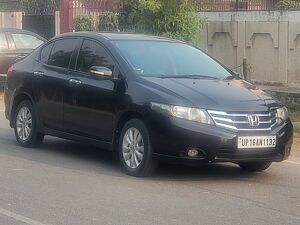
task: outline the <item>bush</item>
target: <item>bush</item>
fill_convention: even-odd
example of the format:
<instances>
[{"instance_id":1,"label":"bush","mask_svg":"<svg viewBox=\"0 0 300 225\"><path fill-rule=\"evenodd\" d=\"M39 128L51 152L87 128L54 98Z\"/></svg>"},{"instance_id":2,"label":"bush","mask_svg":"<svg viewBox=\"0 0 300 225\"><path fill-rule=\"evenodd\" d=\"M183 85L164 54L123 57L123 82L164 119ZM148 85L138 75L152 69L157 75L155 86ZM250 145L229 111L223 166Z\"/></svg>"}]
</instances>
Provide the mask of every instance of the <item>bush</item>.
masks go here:
<instances>
[{"instance_id":1,"label":"bush","mask_svg":"<svg viewBox=\"0 0 300 225\"><path fill-rule=\"evenodd\" d=\"M103 12L105 13L101 13L99 17L99 23L98 27L99 31L117 31L119 30L119 26L118 17L116 13L112 12Z\"/></svg>"},{"instance_id":2,"label":"bush","mask_svg":"<svg viewBox=\"0 0 300 225\"><path fill-rule=\"evenodd\" d=\"M284 10L291 9L300 9L300 2L293 0L281 0L276 4L275 8Z\"/></svg>"},{"instance_id":3,"label":"bush","mask_svg":"<svg viewBox=\"0 0 300 225\"><path fill-rule=\"evenodd\" d=\"M75 31L93 31L95 30L94 25L94 20L92 16L86 15L78 15L80 16L76 16L73 21L73 27Z\"/></svg>"},{"instance_id":4,"label":"bush","mask_svg":"<svg viewBox=\"0 0 300 225\"><path fill-rule=\"evenodd\" d=\"M119 0L119 24L121 31L139 32L142 33L157 35L183 40L193 44L199 44L199 36L204 20L201 19L197 11L196 4L197 0Z\"/></svg>"}]
</instances>

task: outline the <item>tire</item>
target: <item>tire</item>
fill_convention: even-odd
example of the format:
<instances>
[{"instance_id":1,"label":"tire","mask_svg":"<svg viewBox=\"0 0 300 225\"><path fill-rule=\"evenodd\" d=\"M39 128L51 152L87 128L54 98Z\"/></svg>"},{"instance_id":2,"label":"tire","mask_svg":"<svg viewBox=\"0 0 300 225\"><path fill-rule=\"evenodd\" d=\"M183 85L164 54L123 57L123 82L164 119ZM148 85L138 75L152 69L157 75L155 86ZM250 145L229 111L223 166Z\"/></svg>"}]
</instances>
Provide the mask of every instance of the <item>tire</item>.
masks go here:
<instances>
[{"instance_id":1,"label":"tire","mask_svg":"<svg viewBox=\"0 0 300 225\"><path fill-rule=\"evenodd\" d=\"M119 160L122 168L125 173L131 176L140 177L150 176L155 170L157 165L153 157L153 150L151 145L150 136L147 128L143 121L139 119L132 119L127 122L122 129L119 139L118 150Z\"/></svg>"},{"instance_id":2,"label":"tire","mask_svg":"<svg viewBox=\"0 0 300 225\"><path fill-rule=\"evenodd\" d=\"M31 148L34 147L38 147L42 142L44 138L44 135L38 132L37 129L37 120L35 111L31 102L27 100L23 100L17 107L14 116L14 130L16 138L19 144L23 147ZM26 122L24 122L24 117L25 119ZM25 117L23 116L26 115Z\"/></svg>"},{"instance_id":3,"label":"tire","mask_svg":"<svg viewBox=\"0 0 300 225\"><path fill-rule=\"evenodd\" d=\"M243 163L240 163L239 166L244 170L251 172L259 172L263 171L267 169L271 166L272 162L247 162Z\"/></svg>"}]
</instances>

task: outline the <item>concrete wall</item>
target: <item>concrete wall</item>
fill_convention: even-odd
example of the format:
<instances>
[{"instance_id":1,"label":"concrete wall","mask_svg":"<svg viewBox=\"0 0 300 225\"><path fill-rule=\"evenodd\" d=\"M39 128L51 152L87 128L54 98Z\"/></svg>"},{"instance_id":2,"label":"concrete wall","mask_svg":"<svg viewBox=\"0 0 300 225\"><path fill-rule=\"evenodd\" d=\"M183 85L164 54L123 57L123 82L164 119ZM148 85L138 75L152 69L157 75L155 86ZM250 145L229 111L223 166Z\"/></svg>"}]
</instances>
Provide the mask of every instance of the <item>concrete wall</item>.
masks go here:
<instances>
[{"instance_id":1,"label":"concrete wall","mask_svg":"<svg viewBox=\"0 0 300 225\"><path fill-rule=\"evenodd\" d=\"M218 59L230 68L235 68L236 71L243 75L243 59L247 59L247 70L249 78L252 82L256 82L274 84L281 84L289 86L300 86L300 11L282 12L273 11L269 12L263 11L255 11L251 12L202 12L201 16L206 18L208 23L201 35L201 47L210 54Z\"/></svg>"},{"instance_id":2,"label":"concrete wall","mask_svg":"<svg viewBox=\"0 0 300 225\"><path fill-rule=\"evenodd\" d=\"M0 28L15 28L22 29L22 12L0 12Z\"/></svg>"}]
</instances>

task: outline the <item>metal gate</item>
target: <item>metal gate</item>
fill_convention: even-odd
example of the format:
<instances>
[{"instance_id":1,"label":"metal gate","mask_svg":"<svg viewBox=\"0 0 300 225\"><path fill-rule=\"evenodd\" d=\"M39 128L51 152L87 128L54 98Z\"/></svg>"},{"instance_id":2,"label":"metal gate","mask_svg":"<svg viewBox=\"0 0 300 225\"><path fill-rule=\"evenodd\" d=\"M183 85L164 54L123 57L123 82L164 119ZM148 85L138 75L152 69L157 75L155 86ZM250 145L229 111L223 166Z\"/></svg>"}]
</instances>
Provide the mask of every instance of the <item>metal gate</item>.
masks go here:
<instances>
[{"instance_id":1,"label":"metal gate","mask_svg":"<svg viewBox=\"0 0 300 225\"><path fill-rule=\"evenodd\" d=\"M71 32L73 29L73 20L76 16L84 14L87 14L92 16L96 19L99 15L101 12L108 11L112 11L114 8L115 0L61 0L60 13L60 18L61 28L60 26L61 33L67 32Z\"/></svg>"},{"instance_id":2,"label":"metal gate","mask_svg":"<svg viewBox=\"0 0 300 225\"><path fill-rule=\"evenodd\" d=\"M24 15L22 21L22 25L23 29L31 31L38 34L43 37L47 39L49 39L55 36L55 16L53 15Z\"/></svg>"}]
</instances>

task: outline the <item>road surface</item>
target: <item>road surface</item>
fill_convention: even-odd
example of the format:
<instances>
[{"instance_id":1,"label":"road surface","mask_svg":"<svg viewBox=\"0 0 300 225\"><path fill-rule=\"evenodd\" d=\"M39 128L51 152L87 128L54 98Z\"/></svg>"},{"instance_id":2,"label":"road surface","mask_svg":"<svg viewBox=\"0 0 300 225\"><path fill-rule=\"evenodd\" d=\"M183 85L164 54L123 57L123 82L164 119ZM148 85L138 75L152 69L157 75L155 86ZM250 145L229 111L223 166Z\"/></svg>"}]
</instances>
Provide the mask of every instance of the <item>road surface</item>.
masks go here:
<instances>
[{"instance_id":1,"label":"road surface","mask_svg":"<svg viewBox=\"0 0 300 225\"><path fill-rule=\"evenodd\" d=\"M7 225L40 225L44 224L51 225L150 225L182 225L211 224L234 225L238 224L295 225L300 225L300 158L294 157L285 162L273 164L269 170L261 173L248 173L231 164L221 164L195 168L173 165L163 165L152 178L134 178L123 174L110 152L85 145L59 139L47 137L41 147L37 149L25 149L17 146L13 133L4 117L2 109L0 113L0 224Z\"/></svg>"}]
</instances>

